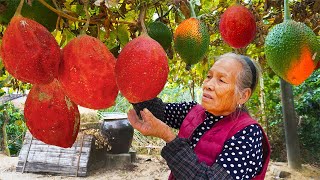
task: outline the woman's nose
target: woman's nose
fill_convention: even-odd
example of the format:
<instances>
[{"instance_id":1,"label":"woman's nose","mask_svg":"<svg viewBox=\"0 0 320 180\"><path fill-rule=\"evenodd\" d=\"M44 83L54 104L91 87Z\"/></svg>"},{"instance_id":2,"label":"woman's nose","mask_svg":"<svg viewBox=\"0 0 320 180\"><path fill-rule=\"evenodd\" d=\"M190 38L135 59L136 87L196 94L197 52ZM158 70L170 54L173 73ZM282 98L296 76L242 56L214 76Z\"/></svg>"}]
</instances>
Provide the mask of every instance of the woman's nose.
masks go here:
<instances>
[{"instance_id":1,"label":"woman's nose","mask_svg":"<svg viewBox=\"0 0 320 180\"><path fill-rule=\"evenodd\" d=\"M208 90L214 90L215 84L213 79L211 79L207 81L204 83L204 88Z\"/></svg>"}]
</instances>

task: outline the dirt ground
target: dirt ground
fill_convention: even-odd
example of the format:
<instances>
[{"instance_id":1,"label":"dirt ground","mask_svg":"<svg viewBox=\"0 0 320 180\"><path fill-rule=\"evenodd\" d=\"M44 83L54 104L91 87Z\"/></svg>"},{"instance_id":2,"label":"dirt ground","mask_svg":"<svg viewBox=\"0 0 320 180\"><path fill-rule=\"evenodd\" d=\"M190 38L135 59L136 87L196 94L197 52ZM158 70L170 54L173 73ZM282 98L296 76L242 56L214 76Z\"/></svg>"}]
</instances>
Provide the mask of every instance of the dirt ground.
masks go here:
<instances>
[{"instance_id":1,"label":"dirt ground","mask_svg":"<svg viewBox=\"0 0 320 180\"><path fill-rule=\"evenodd\" d=\"M91 171L87 177L83 178L70 177L60 176L55 176L44 174L25 173L15 172L15 168L18 161L18 157L8 157L0 153L0 180L32 180L36 179L47 180L62 180L60 179L69 180L84 180L82 179L89 180L140 180L166 180L169 174L169 170L164 160L161 156L155 155L137 155L137 161L130 165L118 169L110 170L102 168L95 170ZM266 180L282 179L299 180L320 180L320 169L318 169L309 165L304 165L302 170L299 172L295 172L289 169L286 163L276 162L271 162L268 170ZM280 178L276 176L281 171L285 171L291 173L290 177L284 178Z\"/></svg>"}]
</instances>

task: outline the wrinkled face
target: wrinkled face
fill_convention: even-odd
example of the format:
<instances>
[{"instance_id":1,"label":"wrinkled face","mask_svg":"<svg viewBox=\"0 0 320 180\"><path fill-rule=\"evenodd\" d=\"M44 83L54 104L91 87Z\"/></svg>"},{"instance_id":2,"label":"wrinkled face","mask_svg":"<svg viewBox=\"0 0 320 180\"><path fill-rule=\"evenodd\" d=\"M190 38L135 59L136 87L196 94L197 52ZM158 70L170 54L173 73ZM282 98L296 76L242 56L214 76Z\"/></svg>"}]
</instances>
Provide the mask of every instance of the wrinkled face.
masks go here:
<instances>
[{"instance_id":1,"label":"wrinkled face","mask_svg":"<svg viewBox=\"0 0 320 180\"><path fill-rule=\"evenodd\" d=\"M237 104L241 96L235 91L237 80L237 75L241 72L242 68L242 64L236 60L229 58L225 58L219 60L212 66L207 75L207 78L204 80L203 87L202 106L209 112L217 116L219 115L223 115L225 116L230 114L236 110Z\"/></svg>"}]
</instances>

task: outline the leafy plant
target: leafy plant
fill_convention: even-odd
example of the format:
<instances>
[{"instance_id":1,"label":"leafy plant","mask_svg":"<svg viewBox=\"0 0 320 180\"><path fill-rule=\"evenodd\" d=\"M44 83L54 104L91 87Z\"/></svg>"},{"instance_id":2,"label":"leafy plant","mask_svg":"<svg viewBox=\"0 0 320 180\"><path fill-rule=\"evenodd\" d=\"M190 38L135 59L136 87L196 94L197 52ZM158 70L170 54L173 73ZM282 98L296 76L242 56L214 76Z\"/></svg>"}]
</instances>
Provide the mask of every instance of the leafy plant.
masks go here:
<instances>
[{"instance_id":1,"label":"leafy plant","mask_svg":"<svg viewBox=\"0 0 320 180\"><path fill-rule=\"evenodd\" d=\"M320 142L320 133L319 135L320 129L320 70L316 70L301 86L296 87L294 93L296 98L295 101L295 105L299 119L299 132L300 142L304 156L305 161L320 164L320 151L319 153L320 145L315 142Z\"/></svg>"},{"instance_id":2,"label":"leafy plant","mask_svg":"<svg viewBox=\"0 0 320 180\"><path fill-rule=\"evenodd\" d=\"M11 103L6 103L0 106L0 127L1 127L0 131L0 135L1 145L5 145L7 147L2 147L3 149L7 149L9 150L8 155L17 156L22 146L25 133L27 129L24 119L23 113L19 109L15 108L13 104ZM6 142L2 141L6 140Z\"/></svg>"}]
</instances>

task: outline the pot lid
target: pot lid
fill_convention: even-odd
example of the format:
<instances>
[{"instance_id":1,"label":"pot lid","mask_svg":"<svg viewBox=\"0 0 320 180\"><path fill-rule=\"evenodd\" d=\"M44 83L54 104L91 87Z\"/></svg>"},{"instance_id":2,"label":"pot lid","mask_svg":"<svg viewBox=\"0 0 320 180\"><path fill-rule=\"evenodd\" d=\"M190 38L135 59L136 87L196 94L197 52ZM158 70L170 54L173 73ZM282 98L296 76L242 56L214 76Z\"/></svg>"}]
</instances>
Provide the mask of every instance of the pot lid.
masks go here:
<instances>
[{"instance_id":1,"label":"pot lid","mask_svg":"<svg viewBox=\"0 0 320 180\"><path fill-rule=\"evenodd\" d=\"M123 119L127 119L127 115L126 113L114 112L102 112L101 114L101 118L104 120L108 120Z\"/></svg>"}]
</instances>

